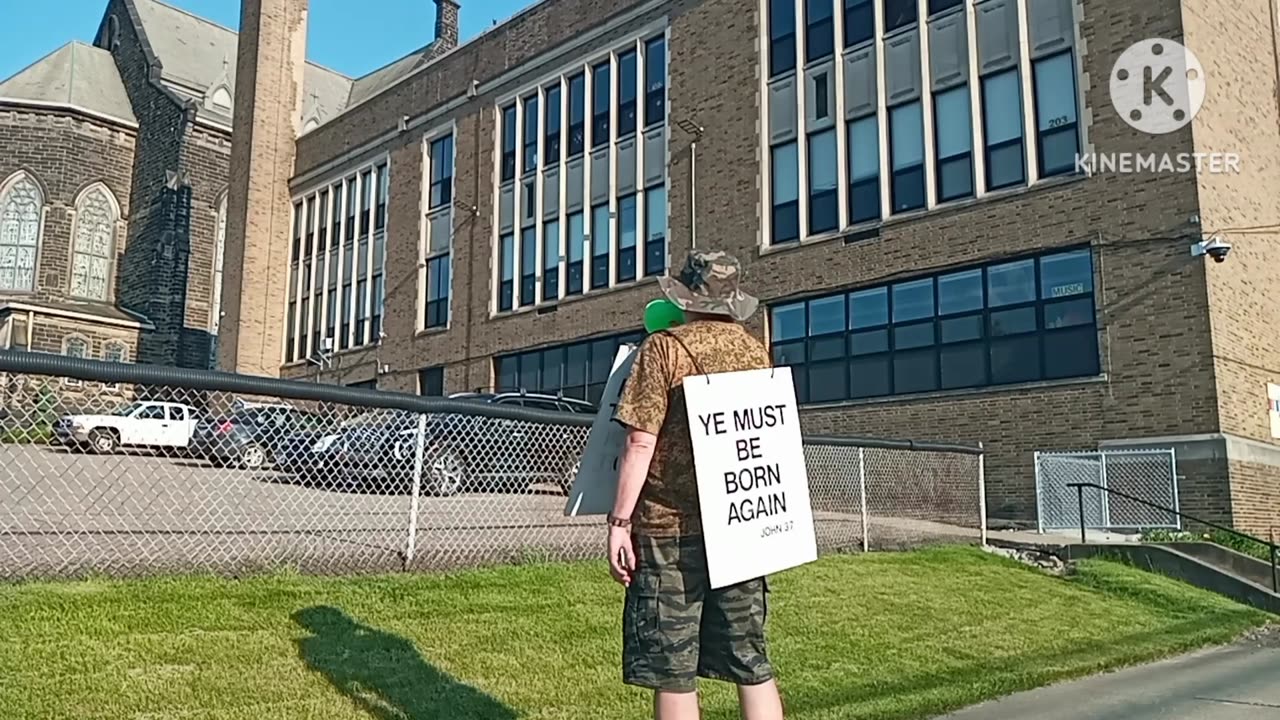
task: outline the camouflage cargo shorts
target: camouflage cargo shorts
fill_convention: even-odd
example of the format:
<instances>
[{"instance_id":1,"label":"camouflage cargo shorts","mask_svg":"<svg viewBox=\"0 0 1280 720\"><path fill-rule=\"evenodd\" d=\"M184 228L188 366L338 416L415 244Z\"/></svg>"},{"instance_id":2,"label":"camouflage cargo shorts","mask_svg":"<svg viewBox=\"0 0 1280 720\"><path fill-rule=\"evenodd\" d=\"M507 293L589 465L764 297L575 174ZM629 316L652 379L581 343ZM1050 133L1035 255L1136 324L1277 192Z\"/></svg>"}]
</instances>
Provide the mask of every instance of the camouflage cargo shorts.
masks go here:
<instances>
[{"instance_id":1,"label":"camouflage cargo shorts","mask_svg":"<svg viewBox=\"0 0 1280 720\"><path fill-rule=\"evenodd\" d=\"M695 690L697 677L721 680L741 685L753 685L771 680L774 674L766 652L765 627L767 612L767 579L761 578L716 590L710 589L702 536L653 538L637 535L633 537L638 566L626 593L623 622L623 682L646 688L675 691Z\"/></svg>"}]
</instances>

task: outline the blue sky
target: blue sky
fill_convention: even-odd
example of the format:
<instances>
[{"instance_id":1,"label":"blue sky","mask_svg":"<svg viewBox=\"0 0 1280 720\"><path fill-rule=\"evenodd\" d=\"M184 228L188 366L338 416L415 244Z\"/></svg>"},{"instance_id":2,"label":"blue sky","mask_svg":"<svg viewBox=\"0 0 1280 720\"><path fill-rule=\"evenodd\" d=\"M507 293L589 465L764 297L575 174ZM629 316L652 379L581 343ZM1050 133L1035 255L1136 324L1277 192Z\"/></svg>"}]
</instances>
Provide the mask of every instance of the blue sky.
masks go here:
<instances>
[{"instance_id":1,"label":"blue sky","mask_svg":"<svg viewBox=\"0 0 1280 720\"><path fill-rule=\"evenodd\" d=\"M432 0L310 0L308 58L350 76L358 76L385 64L430 41L436 8ZM0 79L6 78L73 39L92 42L108 0L48 0L42 2L2 0L4 21L0 25ZM475 36L484 29L532 4L535 0L461 0L461 34L464 41ZM239 0L163 0L171 4L235 29L239 20Z\"/></svg>"}]
</instances>

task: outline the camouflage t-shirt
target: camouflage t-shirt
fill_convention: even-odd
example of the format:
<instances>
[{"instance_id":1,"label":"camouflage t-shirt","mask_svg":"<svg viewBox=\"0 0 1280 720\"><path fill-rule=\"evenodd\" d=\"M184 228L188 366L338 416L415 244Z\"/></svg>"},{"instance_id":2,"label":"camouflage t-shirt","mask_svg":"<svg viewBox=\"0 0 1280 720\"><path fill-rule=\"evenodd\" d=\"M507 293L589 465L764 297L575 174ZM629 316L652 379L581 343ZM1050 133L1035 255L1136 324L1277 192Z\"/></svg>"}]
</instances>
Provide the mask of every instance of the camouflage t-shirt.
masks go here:
<instances>
[{"instance_id":1,"label":"camouflage t-shirt","mask_svg":"<svg viewBox=\"0 0 1280 720\"><path fill-rule=\"evenodd\" d=\"M668 537L701 534L701 528L693 452L682 383L684 377L771 367L770 357L763 344L738 323L698 320L648 337L639 350L614 414L615 420L631 428L657 435L657 442L647 479L632 517L633 527L637 533L653 537Z\"/></svg>"}]
</instances>

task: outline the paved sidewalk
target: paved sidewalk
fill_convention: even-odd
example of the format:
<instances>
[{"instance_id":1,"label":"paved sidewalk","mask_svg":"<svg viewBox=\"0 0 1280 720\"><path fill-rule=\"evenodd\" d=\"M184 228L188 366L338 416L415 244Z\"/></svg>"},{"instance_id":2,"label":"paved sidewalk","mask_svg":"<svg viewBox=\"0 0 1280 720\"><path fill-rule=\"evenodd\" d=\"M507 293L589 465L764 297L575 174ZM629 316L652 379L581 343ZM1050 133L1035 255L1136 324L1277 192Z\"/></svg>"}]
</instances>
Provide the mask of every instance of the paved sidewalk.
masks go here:
<instances>
[{"instance_id":1,"label":"paved sidewalk","mask_svg":"<svg viewBox=\"0 0 1280 720\"><path fill-rule=\"evenodd\" d=\"M1280 720L1280 643L1273 637L1260 641L1204 651L1171 660L1022 693L945 716L944 720Z\"/></svg>"}]
</instances>

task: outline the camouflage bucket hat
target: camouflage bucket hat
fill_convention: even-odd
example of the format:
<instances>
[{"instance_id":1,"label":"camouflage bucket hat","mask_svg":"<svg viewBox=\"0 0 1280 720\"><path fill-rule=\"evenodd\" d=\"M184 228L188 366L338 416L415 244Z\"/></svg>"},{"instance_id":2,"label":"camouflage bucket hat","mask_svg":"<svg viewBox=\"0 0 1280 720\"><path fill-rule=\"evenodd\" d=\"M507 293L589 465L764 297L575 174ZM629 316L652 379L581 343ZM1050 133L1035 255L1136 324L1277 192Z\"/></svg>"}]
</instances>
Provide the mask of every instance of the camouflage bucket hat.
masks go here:
<instances>
[{"instance_id":1,"label":"camouflage bucket hat","mask_svg":"<svg viewBox=\"0 0 1280 720\"><path fill-rule=\"evenodd\" d=\"M754 314L758 306L758 299L740 290L741 270L738 259L724 252L694 250L689 255L679 275L662 277L658 281L664 293L681 311L728 316L737 321L744 321Z\"/></svg>"}]
</instances>

